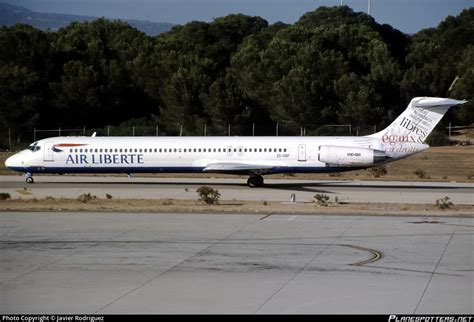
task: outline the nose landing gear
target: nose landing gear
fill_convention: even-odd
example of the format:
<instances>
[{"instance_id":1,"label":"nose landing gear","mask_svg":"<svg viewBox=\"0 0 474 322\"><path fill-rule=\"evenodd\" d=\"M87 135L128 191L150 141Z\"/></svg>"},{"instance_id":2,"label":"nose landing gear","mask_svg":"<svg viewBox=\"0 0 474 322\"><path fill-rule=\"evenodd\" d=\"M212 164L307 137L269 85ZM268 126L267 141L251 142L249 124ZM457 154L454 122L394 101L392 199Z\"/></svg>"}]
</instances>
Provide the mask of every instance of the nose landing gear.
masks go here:
<instances>
[{"instance_id":1,"label":"nose landing gear","mask_svg":"<svg viewBox=\"0 0 474 322\"><path fill-rule=\"evenodd\" d=\"M34 184L33 174L31 173L26 173L26 183L32 184L33 182Z\"/></svg>"},{"instance_id":2,"label":"nose landing gear","mask_svg":"<svg viewBox=\"0 0 474 322\"><path fill-rule=\"evenodd\" d=\"M260 175L252 175L248 178L247 183L249 187L262 187L264 184L264 180L262 176Z\"/></svg>"}]
</instances>

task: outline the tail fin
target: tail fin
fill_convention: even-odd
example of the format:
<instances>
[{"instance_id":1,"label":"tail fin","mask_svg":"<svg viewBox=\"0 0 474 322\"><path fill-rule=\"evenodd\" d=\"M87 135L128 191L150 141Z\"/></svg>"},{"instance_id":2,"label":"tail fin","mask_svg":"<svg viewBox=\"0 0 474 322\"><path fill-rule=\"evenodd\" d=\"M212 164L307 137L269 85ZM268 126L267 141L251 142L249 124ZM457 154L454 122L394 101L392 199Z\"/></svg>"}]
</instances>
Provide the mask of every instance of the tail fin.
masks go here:
<instances>
[{"instance_id":1,"label":"tail fin","mask_svg":"<svg viewBox=\"0 0 474 322\"><path fill-rule=\"evenodd\" d=\"M369 136L370 137L379 138L383 139L383 137L395 136L398 138L405 138L409 141L420 143L422 144L451 106L467 103L467 101L456 100L447 98L427 97L417 97L412 99L407 108L390 126L379 132Z\"/></svg>"}]
</instances>

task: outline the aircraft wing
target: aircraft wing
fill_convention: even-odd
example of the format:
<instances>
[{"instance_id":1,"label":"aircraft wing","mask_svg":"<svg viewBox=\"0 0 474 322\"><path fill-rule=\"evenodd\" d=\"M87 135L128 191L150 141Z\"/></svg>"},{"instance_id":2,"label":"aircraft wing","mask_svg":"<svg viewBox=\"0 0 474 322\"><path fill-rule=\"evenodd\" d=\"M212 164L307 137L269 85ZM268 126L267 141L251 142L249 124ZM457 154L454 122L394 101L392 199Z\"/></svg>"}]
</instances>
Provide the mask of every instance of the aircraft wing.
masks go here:
<instances>
[{"instance_id":1,"label":"aircraft wing","mask_svg":"<svg viewBox=\"0 0 474 322\"><path fill-rule=\"evenodd\" d=\"M251 173L260 174L264 173L269 172L276 166L274 165L255 164L239 163L233 162L231 163L211 163L206 166L203 170L205 172L210 172L233 173Z\"/></svg>"}]
</instances>

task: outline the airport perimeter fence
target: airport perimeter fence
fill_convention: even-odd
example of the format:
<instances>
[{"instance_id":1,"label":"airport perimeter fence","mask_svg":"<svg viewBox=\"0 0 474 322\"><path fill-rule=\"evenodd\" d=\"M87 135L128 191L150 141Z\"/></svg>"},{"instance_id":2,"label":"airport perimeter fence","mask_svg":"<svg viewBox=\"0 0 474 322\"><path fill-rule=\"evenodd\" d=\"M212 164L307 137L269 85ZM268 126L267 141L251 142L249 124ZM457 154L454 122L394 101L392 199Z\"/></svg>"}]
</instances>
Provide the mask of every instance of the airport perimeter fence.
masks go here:
<instances>
[{"instance_id":1,"label":"airport perimeter fence","mask_svg":"<svg viewBox=\"0 0 474 322\"><path fill-rule=\"evenodd\" d=\"M22 132L12 128L6 128L0 129L0 151L17 151L24 148L33 142L45 138L59 136L90 136L96 133L96 136L358 136L369 135L377 132L377 126L372 126L362 127L349 124L334 124L302 126L295 126L282 121L271 126L265 126L254 123L242 125L233 125L229 124L220 128L209 128L205 125L199 129L188 129L182 126L169 133L162 131L158 125L152 126L145 125L117 126L108 126L96 129L84 127L80 128L74 128L62 127L47 129L39 129L35 128L30 131ZM433 145L447 145L451 144L450 136L452 132L452 128L460 128L454 126L451 128L436 128L428 139L428 144Z\"/></svg>"}]
</instances>

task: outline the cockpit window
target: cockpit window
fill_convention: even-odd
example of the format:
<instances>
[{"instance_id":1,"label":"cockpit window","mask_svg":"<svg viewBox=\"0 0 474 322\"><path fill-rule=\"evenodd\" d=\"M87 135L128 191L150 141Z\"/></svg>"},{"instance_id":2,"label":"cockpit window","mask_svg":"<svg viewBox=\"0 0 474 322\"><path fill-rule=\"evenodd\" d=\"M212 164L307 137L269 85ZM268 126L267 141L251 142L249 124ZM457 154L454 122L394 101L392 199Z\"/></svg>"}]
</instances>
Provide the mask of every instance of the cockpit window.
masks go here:
<instances>
[{"instance_id":1,"label":"cockpit window","mask_svg":"<svg viewBox=\"0 0 474 322\"><path fill-rule=\"evenodd\" d=\"M37 142L36 142L32 144L27 148L27 149L33 152L39 151L40 150L40 146L37 145Z\"/></svg>"}]
</instances>

